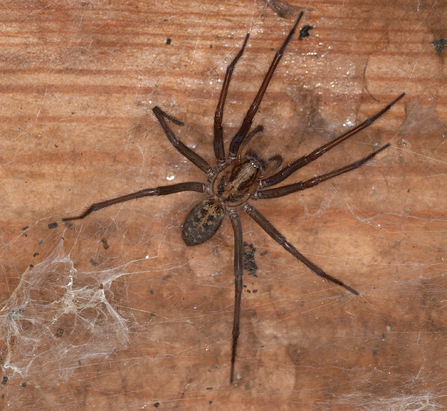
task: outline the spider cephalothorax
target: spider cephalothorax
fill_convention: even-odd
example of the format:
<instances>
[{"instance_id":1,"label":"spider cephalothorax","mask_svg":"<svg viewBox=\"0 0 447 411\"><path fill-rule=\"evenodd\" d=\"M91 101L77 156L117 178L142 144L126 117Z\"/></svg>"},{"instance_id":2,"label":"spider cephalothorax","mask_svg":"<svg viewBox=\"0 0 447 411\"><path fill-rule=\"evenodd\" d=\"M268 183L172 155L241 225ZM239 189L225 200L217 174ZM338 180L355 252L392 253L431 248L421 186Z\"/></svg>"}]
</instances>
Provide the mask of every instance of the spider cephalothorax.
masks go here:
<instances>
[{"instance_id":1,"label":"spider cephalothorax","mask_svg":"<svg viewBox=\"0 0 447 411\"><path fill-rule=\"evenodd\" d=\"M259 181L259 177L265 167L265 163L260 161L252 156L248 156L235 164L231 164L222 169L217 175L212 185L213 193L217 201L229 207L235 207L243 204L250 198L255 191L257 182Z\"/></svg>"},{"instance_id":2,"label":"spider cephalothorax","mask_svg":"<svg viewBox=\"0 0 447 411\"><path fill-rule=\"evenodd\" d=\"M353 294L358 295L356 290L326 273L300 253L249 201L277 198L315 186L327 180L360 167L390 145L386 144L362 159L334 171L299 182L272 188L290 176L297 170L312 162L336 146L372 124L405 95L403 93L380 111L349 131L280 169L283 161L279 154L269 158L267 162L259 158L253 150L242 155L243 149L257 133L264 129L260 125L250 131L254 117L258 110L266 90L281 58L298 25L303 13L301 12L295 24L275 56L255 98L248 111L239 130L231 141L227 155L225 154L222 125L223 111L230 82L235 65L244 52L249 36L247 35L241 49L227 69L214 119L214 152L216 160L216 167L211 166L207 161L179 141L169 126L167 120L182 127L182 122L155 106L153 111L167 138L176 149L209 177L207 182L188 182L154 188L150 188L102 202L93 204L81 215L62 219L66 221L82 219L94 211L123 202L144 197L166 195L186 191L194 191L206 194L206 198L192 209L187 216L183 225L182 236L185 243L190 246L199 245L213 237L221 225L226 213L229 214L234 233L234 259L235 293L230 379L233 383L237 345L239 337L243 271L242 267L243 239L239 210L244 211L272 238L293 256L303 263L317 275L344 288ZM305 25L299 38L306 37L311 27Z\"/></svg>"}]
</instances>

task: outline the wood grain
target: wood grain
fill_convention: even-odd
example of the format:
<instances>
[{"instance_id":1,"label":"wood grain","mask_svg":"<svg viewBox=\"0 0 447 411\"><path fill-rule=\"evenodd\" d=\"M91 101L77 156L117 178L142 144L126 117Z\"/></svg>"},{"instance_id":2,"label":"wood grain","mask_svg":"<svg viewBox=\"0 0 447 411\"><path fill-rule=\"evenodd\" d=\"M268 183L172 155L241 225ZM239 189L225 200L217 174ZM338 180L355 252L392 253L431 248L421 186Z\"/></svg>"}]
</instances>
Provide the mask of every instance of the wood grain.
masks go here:
<instances>
[{"instance_id":1,"label":"wood grain","mask_svg":"<svg viewBox=\"0 0 447 411\"><path fill-rule=\"evenodd\" d=\"M446 37L445 1L409 2L292 2L290 16L281 19L262 1L93 1L58 2L3 1L0 7L0 65L1 287L3 345L0 352L3 368L1 409L21 410L246 409L266 410L311 409L336 410L396 409L430 409L446 406L446 351L447 313L445 309L447 229L445 206L447 180L445 50L438 53L430 42ZM172 126L180 139L212 163L212 121L226 67L250 31L251 36L246 51L236 68L223 118L226 147L240 124L276 51L303 6L306 12L302 23L314 26L309 38L292 40L256 117L256 122L266 128L251 144L264 159L277 153L290 162L368 118L404 91L408 95L375 124L290 178L287 183L313 177L358 160L389 141L392 146L362 168L314 188L281 199L257 202L257 207L297 249L329 273L361 292L357 298L320 279L264 234L247 215L242 218L245 241L255 247L256 276L245 273L241 333L235 385L229 385L233 297L233 237L228 219L213 239L197 247L186 247L181 238L181 225L186 214L203 196L195 192L134 201L98 212L68 228L60 221L96 202L145 188L187 181L205 181L201 172L172 149L151 111L156 104L185 123L184 127Z\"/></svg>"}]
</instances>

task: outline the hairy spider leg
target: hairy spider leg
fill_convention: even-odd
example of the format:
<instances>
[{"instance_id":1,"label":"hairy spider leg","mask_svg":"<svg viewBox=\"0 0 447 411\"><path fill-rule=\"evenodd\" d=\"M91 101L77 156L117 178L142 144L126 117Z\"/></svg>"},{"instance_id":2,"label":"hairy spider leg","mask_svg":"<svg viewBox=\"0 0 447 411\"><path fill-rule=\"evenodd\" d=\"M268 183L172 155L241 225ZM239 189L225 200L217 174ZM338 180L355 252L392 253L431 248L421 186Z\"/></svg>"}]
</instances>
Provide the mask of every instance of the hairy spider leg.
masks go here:
<instances>
[{"instance_id":1,"label":"hairy spider leg","mask_svg":"<svg viewBox=\"0 0 447 411\"><path fill-rule=\"evenodd\" d=\"M312 270L315 274L344 288L355 295L359 295L359 293L351 287L345 284L341 281L329 275L316 265L310 261L304 256L290 243L286 239L267 219L264 215L259 212L255 207L248 203L243 208L246 213L274 240L279 244L287 251Z\"/></svg>"},{"instance_id":2,"label":"hairy spider leg","mask_svg":"<svg viewBox=\"0 0 447 411\"><path fill-rule=\"evenodd\" d=\"M296 171L318 158L339 144L366 128L383 115L395 104L406 95L403 93L380 111L352 129L326 144L318 148L311 153L296 160L289 165L285 167L277 173L267 178L262 179L260 183L262 188L266 188L279 183Z\"/></svg>"},{"instance_id":3,"label":"hairy spider leg","mask_svg":"<svg viewBox=\"0 0 447 411\"><path fill-rule=\"evenodd\" d=\"M338 279L326 273L302 254L269 222L267 218L252 205L247 202L242 208L267 234L287 251L304 264L317 275L331 282L344 288L356 296L360 293ZM235 233L235 301L233 327L233 338L230 379L230 384L233 384L234 374L234 369L240 326L240 312L242 285L242 271L240 271L239 253L243 253L243 247L242 232L239 232L240 224L239 214L234 209L230 209L230 215ZM351 171L360 167L379 153L390 146L389 143L369 155L358 161L323 175L315 177L306 181L271 189L258 191L254 199L270 199L284 196L300 190L305 190L344 173Z\"/></svg>"},{"instance_id":4,"label":"hairy spider leg","mask_svg":"<svg viewBox=\"0 0 447 411\"><path fill-rule=\"evenodd\" d=\"M207 188L206 184L199 182L188 182L153 188L144 189L137 192L122 196L109 200L92 204L85 212L78 216L62 218L62 221L69 221L82 219L95 211L117 204L144 197L167 195L184 191L194 191L202 193L206 192ZM179 152L207 175L212 176L215 172L212 166L204 159L176 138L176 136L167 124L165 119L172 121L175 125L183 126L183 123L156 106L153 111L163 130L166 136L171 143Z\"/></svg>"},{"instance_id":5,"label":"hairy spider leg","mask_svg":"<svg viewBox=\"0 0 447 411\"><path fill-rule=\"evenodd\" d=\"M227 161L231 161L237 157L241 146L251 127L253 119L257 112L267 88L278 65L282 57L287 46L296 30L297 27L305 11L302 11L299 15L296 22L279 50L275 55L267 73L254 100L247 113L239 130L234 137L231 142Z\"/></svg>"},{"instance_id":6,"label":"hairy spider leg","mask_svg":"<svg viewBox=\"0 0 447 411\"><path fill-rule=\"evenodd\" d=\"M122 196L109 200L92 204L85 212L78 216L62 218L62 221L69 221L82 219L84 218L93 212L113 205L144 197L155 196L160 196L172 194L185 191L194 191L202 193L206 192L206 184L199 182L188 182L184 183L180 183L169 186L165 186L154 188L149 188L141 190L137 192Z\"/></svg>"},{"instance_id":7,"label":"hairy spider leg","mask_svg":"<svg viewBox=\"0 0 447 411\"><path fill-rule=\"evenodd\" d=\"M217 163L217 166L220 167L224 165L226 160L223 138L222 120L223 116L224 108L229 86L234 69L237 62L240 58L244 51L249 38L249 34L247 34L245 38L244 42L239 52L227 68L224 80L214 118L214 150Z\"/></svg>"},{"instance_id":8,"label":"hairy spider leg","mask_svg":"<svg viewBox=\"0 0 447 411\"><path fill-rule=\"evenodd\" d=\"M215 171L213 167L204 159L199 155L185 145L185 144L178 140L174 133L168 125L165 118L173 122L178 125L184 124L165 112L157 106L152 109L163 130L166 136L173 146L185 157L195 165L209 177L214 175Z\"/></svg>"},{"instance_id":9,"label":"hairy spider leg","mask_svg":"<svg viewBox=\"0 0 447 411\"><path fill-rule=\"evenodd\" d=\"M323 175L314 177L306 181L269 189L265 190L258 190L256 194L256 199L269 199L281 197L295 192L304 190L315 186L323 182L358 168L374 157L379 153L391 145L388 143L362 159L338 169L332 171Z\"/></svg>"},{"instance_id":10,"label":"hairy spider leg","mask_svg":"<svg viewBox=\"0 0 447 411\"><path fill-rule=\"evenodd\" d=\"M233 227L234 235L234 265L235 287L234 317L232 335L232 352L231 359L230 382L231 385L234 380L234 372L238 340L240 332L240 322L241 302L243 285L242 281L243 273L243 236L241 223L239 213L234 207L229 212L231 222Z\"/></svg>"}]
</instances>

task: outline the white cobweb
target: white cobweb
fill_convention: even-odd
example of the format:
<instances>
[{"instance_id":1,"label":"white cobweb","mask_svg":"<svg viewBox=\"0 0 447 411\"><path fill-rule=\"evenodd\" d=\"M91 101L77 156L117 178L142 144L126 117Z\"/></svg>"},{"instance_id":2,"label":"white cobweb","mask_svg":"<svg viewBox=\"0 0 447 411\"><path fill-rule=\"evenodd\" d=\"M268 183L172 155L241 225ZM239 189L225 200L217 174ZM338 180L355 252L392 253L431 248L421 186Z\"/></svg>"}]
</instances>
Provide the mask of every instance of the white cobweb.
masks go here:
<instances>
[{"instance_id":1,"label":"white cobweb","mask_svg":"<svg viewBox=\"0 0 447 411\"><path fill-rule=\"evenodd\" d=\"M5 372L12 377L16 373L27 380L38 380L43 370L64 379L69 377L77 365L87 360L103 358L109 356L113 350L125 347L128 341L128 323L109 303L107 296L111 283L125 272L120 268L90 272L78 272L69 254L64 252L64 243L62 239L52 253L46 259L25 271L21 277L20 282L2 308L0 318L0 328L5 344L3 350L5 359L2 365Z\"/></svg>"}]
</instances>

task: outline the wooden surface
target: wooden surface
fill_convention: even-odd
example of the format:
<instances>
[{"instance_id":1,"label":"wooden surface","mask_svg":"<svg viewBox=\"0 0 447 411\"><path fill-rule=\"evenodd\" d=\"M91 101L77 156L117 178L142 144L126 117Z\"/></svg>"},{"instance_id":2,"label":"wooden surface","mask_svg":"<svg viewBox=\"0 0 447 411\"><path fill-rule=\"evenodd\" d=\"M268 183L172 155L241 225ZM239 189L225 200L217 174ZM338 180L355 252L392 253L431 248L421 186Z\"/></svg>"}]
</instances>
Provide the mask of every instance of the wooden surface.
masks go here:
<instances>
[{"instance_id":1,"label":"wooden surface","mask_svg":"<svg viewBox=\"0 0 447 411\"><path fill-rule=\"evenodd\" d=\"M258 410L319 409L326 410L439 409L446 406L446 286L447 242L446 189L447 185L445 60L447 49L438 53L430 42L446 37L446 1L375 2L362 1L290 3L291 15L282 19L260 1L151 1L28 2L14 0L0 4L0 91L1 323L3 380L0 409L29 410L253 409ZM407 96L379 121L290 178L290 182L313 177L361 158L388 141L392 146L362 168L307 191L276 200L256 202L259 210L307 257L360 292L358 298L318 278L262 232L246 215L242 219L245 241L255 247L256 276L245 271L239 356L236 365L236 384L229 386L229 376L233 296L233 236L228 219L211 242L189 249L181 240L181 225L187 213L203 196L191 193L133 201L96 213L67 229L61 218L82 212L91 203L146 188L186 181L204 181L202 173L177 153L164 136L151 111L156 104L186 123L184 127L172 126L180 139L212 163L212 121L225 70L248 32L252 33L246 52L235 70L224 118L226 144L239 125L274 54L303 6L306 10L303 24L315 26L308 39L293 39L267 93L255 122L263 124L266 132L255 138L252 145L263 158L278 153L290 162L369 117L405 90Z\"/></svg>"}]
</instances>

